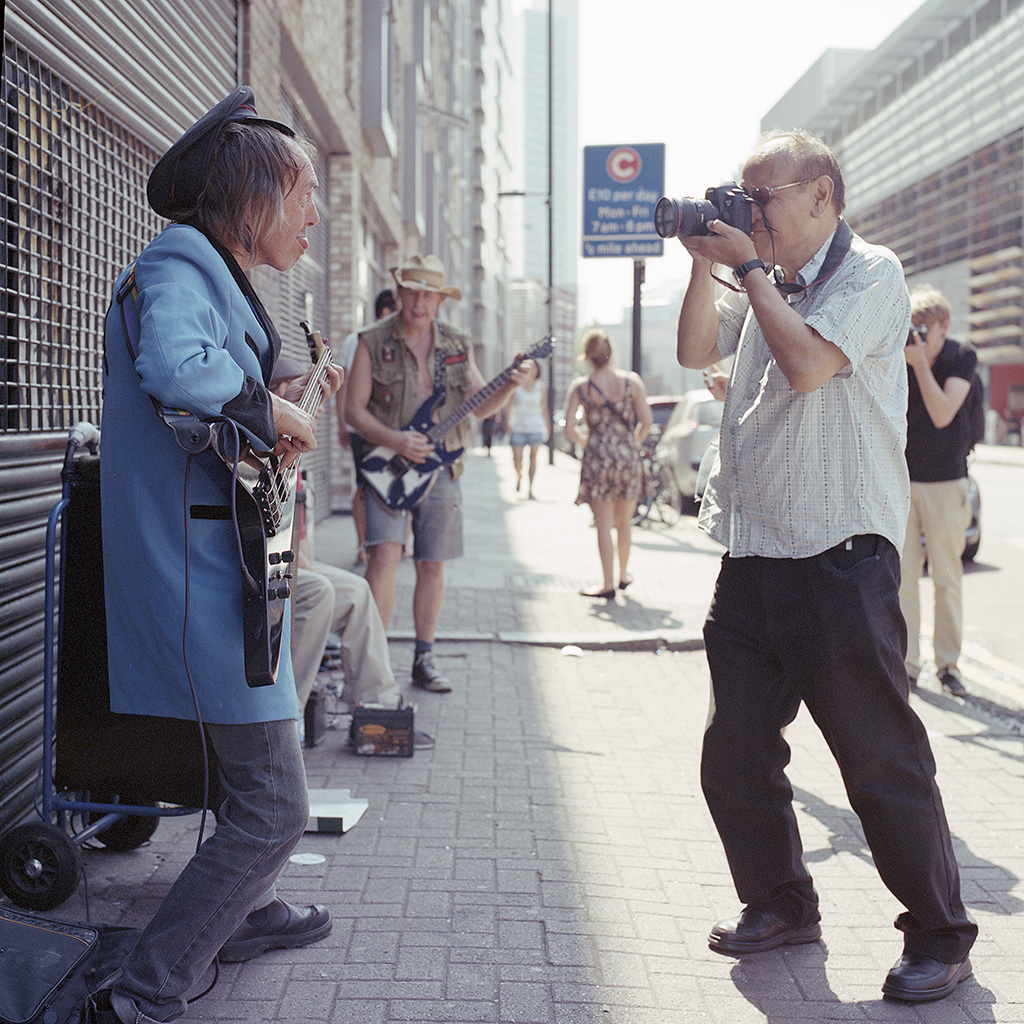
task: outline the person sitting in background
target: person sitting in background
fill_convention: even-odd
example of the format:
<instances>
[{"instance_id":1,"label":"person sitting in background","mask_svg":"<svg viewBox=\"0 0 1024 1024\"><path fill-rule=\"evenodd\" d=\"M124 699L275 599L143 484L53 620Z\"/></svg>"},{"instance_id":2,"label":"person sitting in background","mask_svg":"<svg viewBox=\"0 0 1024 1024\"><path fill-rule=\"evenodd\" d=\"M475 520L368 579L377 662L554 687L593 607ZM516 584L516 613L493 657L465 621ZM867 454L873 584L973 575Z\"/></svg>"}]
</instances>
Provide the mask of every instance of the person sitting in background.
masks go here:
<instances>
[{"instance_id":1,"label":"person sitting in background","mask_svg":"<svg viewBox=\"0 0 1024 1024\"><path fill-rule=\"evenodd\" d=\"M344 680L341 698L350 710L358 704L379 704L391 707L399 705L400 693L390 662L386 632L368 583L360 576L327 563L315 561L306 520L306 503L299 504L299 543L296 561L297 570L293 586L291 655L300 712L308 701L323 659L329 634L339 636ZM289 383L306 371L301 362L283 355L278 362L271 385L272 391L287 397ZM415 747L422 748L433 746L432 737L418 730L414 735ZM300 478L296 485L301 494L303 486Z\"/></svg>"},{"instance_id":2,"label":"person sitting in background","mask_svg":"<svg viewBox=\"0 0 1024 1024\"><path fill-rule=\"evenodd\" d=\"M633 580L628 572L632 521L644 482L643 471L639 448L652 427L653 417L642 380L637 373L617 369L612 362L613 349L607 334L602 329L594 329L585 336L582 358L591 365L591 376L577 379L570 385L565 413L565 434L570 441L584 445L577 504L589 503L593 512L603 576L602 587L581 592L582 596L609 599L615 597L614 563L617 550L619 574L618 587L624 591ZM576 411L582 404L588 430L584 435L576 429ZM617 543L613 545L612 528L617 533Z\"/></svg>"}]
</instances>

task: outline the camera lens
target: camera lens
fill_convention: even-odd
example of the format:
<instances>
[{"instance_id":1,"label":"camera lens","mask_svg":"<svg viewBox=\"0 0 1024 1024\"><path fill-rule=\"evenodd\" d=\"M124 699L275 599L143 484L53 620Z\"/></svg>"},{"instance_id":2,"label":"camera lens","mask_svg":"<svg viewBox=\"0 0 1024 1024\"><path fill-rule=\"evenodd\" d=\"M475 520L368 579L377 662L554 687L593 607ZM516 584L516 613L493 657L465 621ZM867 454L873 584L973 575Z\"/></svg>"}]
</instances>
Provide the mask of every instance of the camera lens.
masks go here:
<instances>
[{"instance_id":1,"label":"camera lens","mask_svg":"<svg viewBox=\"0 0 1024 1024\"><path fill-rule=\"evenodd\" d=\"M685 237L710 234L705 223L719 217L718 209L709 201L687 198L676 200L663 196L657 203L654 217L655 229L661 237Z\"/></svg>"},{"instance_id":2,"label":"camera lens","mask_svg":"<svg viewBox=\"0 0 1024 1024\"><path fill-rule=\"evenodd\" d=\"M677 201L663 195L659 200L655 207L654 220L655 228L660 237L666 238L675 236L679 225L679 209Z\"/></svg>"}]
</instances>

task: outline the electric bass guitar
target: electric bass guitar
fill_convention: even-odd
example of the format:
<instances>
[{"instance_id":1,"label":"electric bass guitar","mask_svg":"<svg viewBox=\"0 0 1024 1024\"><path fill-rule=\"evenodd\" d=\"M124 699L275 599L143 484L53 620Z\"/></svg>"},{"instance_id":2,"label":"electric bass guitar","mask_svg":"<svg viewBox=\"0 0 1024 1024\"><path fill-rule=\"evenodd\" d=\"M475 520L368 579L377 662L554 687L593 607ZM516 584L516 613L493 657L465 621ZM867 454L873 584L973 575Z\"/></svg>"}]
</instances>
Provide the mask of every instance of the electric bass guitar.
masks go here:
<instances>
[{"instance_id":1,"label":"electric bass guitar","mask_svg":"<svg viewBox=\"0 0 1024 1024\"><path fill-rule=\"evenodd\" d=\"M435 447L424 463L414 463L385 445L367 447L364 442L357 441L356 455L361 477L377 497L394 510L412 510L425 498L440 471L456 460L462 454L463 448L447 452L441 444L444 437L476 408L506 384L514 370L526 359L544 358L551 353L552 339L545 338L523 354L497 376L461 403L438 423L434 423L434 412L445 396L445 392L436 392L421 405L403 431L414 431L425 435Z\"/></svg>"},{"instance_id":2,"label":"electric bass guitar","mask_svg":"<svg viewBox=\"0 0 1024 1024\"><path fill-rule=\"evenodd\" d=\"M246 681L250 687L269 685L276 681L280 658L286 600L290 595L297 549L299 519L295 513L298 458L285 465L285 459L272 454L264 456L248 451L238 463L235 494L243 567L243 625ZM308 323L302 323L314 368L297 406L312 417L318 409L323 397L322 385L333 356L318 332L310 331Z\"/></svg>"}]
</instances>

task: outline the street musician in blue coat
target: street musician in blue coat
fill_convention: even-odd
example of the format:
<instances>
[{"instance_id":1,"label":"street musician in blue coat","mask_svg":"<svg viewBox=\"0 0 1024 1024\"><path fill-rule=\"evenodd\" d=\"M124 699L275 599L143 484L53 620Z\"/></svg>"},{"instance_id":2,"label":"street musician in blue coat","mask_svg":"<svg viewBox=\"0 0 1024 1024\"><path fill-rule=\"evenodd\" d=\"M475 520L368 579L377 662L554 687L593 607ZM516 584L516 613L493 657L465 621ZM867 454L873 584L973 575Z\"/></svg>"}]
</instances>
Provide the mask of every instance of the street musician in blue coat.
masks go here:
<instances>
[{"instance_id":1,"label":"street musician in blue coat","mask_svg":"<svg viewBox=\"0 0 1024 1024\"><path fill-rule=\"evenodd\" d=\"M315 448L314 416L266 388L282 343L246 274L257 265L288 271L308 247L306 231L320 220L312 197L317 184L309 149L287 125L258 116L251 89L243 86L203 116L155 165L147 190L155 212L172 220L119 278L106 322L101 491L111 710L200 721L218 760L216 828L184 868L111 985L97 996L97 1018L110 1024L173 1020L185 1012L187 995L219 953L221 960L241 962L272 948L299 947L329 934L331 917L323 906L295 907L278 898L273 884L308 823L308 799L296 721L298 709L288 650L287 613L276 683L252 687L246 678L242 616L243 575L233 512L233 469L221 454L243 444L256 454L289 458ZM185 451L161 414L164 409L192 414L201 431L215 421L219 450ZM324 396L338 390L342 375L330 367L321 379Z\"/></svg>"}]
</instances>

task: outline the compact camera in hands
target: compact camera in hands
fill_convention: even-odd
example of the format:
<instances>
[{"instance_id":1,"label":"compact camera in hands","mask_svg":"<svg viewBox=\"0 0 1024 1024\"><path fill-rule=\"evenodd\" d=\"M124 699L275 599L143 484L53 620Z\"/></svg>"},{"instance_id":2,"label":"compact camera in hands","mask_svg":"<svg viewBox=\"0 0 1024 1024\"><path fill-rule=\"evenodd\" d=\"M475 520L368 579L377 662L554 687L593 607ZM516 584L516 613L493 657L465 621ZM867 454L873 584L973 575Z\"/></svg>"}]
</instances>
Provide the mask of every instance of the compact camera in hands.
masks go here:
<instances>
[{"instance_id":1,"label":"compact camera in hands","mask_svg":"<svg viewBox=\"0 0 1024 1024\"><path fill-rule=\"evenodd\" d=\"M912 325L909 330L906 344L908 347L915 344L919 341L921 344L925 344L927 340L927 326L923 324L921 325Z\"/></svg>"},{"instance_id":2,"label":"compact camera in hands","mask_svg":"<svg viewBox=\"0 0 1024 1024\"><path fill-rule=\"evenodd\" d=\"M654 217L655 228L660 237L687 237L713 234L707 227L708 222L716 219L749 235L751 231L751 198L737 182L727 182L707 189L704 200L691 198L675 199L665 196L658 200Z\"/></svg>"}]
</instances>

